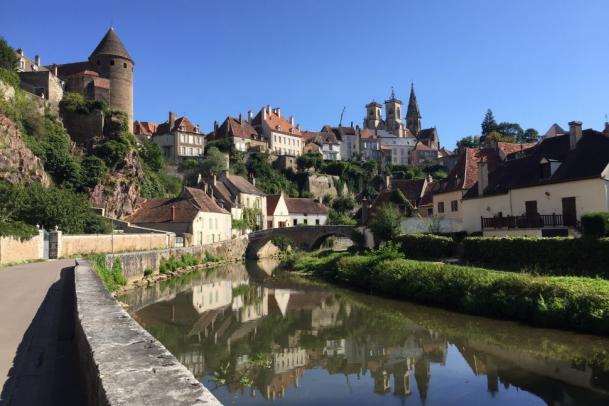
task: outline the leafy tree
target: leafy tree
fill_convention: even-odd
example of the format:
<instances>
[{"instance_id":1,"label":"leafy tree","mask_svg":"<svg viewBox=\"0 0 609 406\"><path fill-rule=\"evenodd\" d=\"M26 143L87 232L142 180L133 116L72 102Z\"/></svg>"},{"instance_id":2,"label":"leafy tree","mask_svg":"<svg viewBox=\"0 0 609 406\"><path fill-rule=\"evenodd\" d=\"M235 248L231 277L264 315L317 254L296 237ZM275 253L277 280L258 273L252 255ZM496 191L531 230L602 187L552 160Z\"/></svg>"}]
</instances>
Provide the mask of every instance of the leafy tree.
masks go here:
<instances>
[{"instance_id":1,"label":"leafy tree","mask_svg":"<svg viewBox=\"0 0 609 406\"><path fill-rule=\"evenodd\" d=\"M346 214L338 211L334 209L330 209L328 215L328 225L356 225L357 221Z\"/></svg>"},{"instance_id":2,"label":"leafy tree","mask_svg":"<svg viewBox=\"0 0 609 406\"><path fill-rule=\"evenodd\" d=\"M139 150L140 156L145 164L155 171L160 171L163 167L164 162L163 158L163 154L161 149L159 145L149 140L144 140L141 144Z\"/></svg>"},{"instance_id":3,"label":"leafy tree","mask_svg":"<svg viewBox=\"0 0 609 406\"><path fill-rule=\"evenodd\" d=\"M344 214L352 211L355 206L355 202L353 198L349 196L340 196L335 198L332 204L332 208L338 212Z\"/></svg>"},{"instance_id":4,"label":"leafy tree","mask_svg":"<svg viewBox=\"0 0 609 406\"><path fill-rule=\"evenodd\" d=\"M227 167L226 156L219 149L215 147L207 148L206 155L206 159L202 162L201 167L204 176L214 175L212 174L218 175L224 171Z\"/></svg>"},{"instance_id":5,"label":"leafy tree","mask_svg":"<svg viewBox=\"0 0 609 406\"><path fill-rule=\"evenodd\" d=\"M112 224L110 220L97 214L92 214L94 215L89 216L85 221L84 231L89 234L112 234Z\"/></svg>"},{"instance_id":6,"label":"leafy tree","mask_svg":"<svg viewBox=\"0 0 609 406\"><path fill-rule=\"evenodd\" d=\"M397 237L400 233L400 221L402 216L398 208L393 203L384 203L374 214L370 223L370 228L377 240L386 241L391 241Z\"/></svg>"},{"instance_id":7,"label":"leafy tree","mask_svg":"<svg viewBox=\"0 0 609 406\"><path fill-rule=\"evenodd\" d=\"M282 191L292 197L296 197L300 196L299 190L295 183L288 179L285 174L274 168L270 162L268 154L259 152L251 154L250 158L246 165L247 167L247 172L256 176L256 186L267 194L277 194Z\"/></svg>"},{"instance_id":8,"label":"leafy tree","mask_svg":"<svg viewBox=\"0 0 609 406\"><path fill-rule=\"evenodd\" d=\"M493 113L491 109L488 109L486 113L485 114L483 121L481 125L482 133L482 135L486 135L492 132L497 130L497 124L494 117Z\"/></svg>"},{"instance_id":9,"label":"leafy tree","mask_svg":"<svg viewBox=\"0 0 609 406\"><path fill-rule=\"evenodd\" d=\"M480 137L478 136L467 136L456 142L456 146L459 148L478 148L480 145Z\"/></svg>"},{"instance_id":10,"label":"leafy tree","mask_svg":"<svg viewBox=\"0 0 609 406\"><path fill-rule=\"evenodd\" d=\"M0 37L0 68L5 69L11 71L15 71L18 67L18 59L16 55L14 50L9 46L6 40L2 37Z\"/></svg>"},{"instance_id":11,"label":"leafy tree","mask_svg":"<svg viewBox=\"0 0 609 406\"><path fill-rule=\"evenodd\" d=\"M108 173L108 169L106 165L103 160L96 156L89 156L84 158L81 164L81 182L82 186L89 187L93 187L100 183L104 180Z\"/></svg>"},{"instance_id":12,"label":"leafy tree","mask_svg":"<svg viewBox=\"0 0 609 406\"><path fill-rule=\"evenodd\" d=\"M539 138L539 133L536 129L532 128L530 128L526 130L525 129L522 139L517 141L521 143L530 143L537 142Z\"/></svg>"},{"instance_id":13,"label":"leafy tree","mask_svg":"<svg viewBox=\"0 0 609 406\"><path fill-rule=\"evenodd\" d=\"M524 135L524 131L518 123L505 122L501 122L497 127L496 131L503 135L506 138L512 139L516 141L522 139Z\"/></svg>"},{"instance_id":14,"label":"leafy tree","mask_svg":"<svg viewBox=\"0 0 609 406\"><path fill-rule=\"evenodd\" d=\"M319 169L323 162L323 157L320 153L312 152L308 152L297 158L297 165L299 170L302 171L312 168L315 169Z\"/></svg>"},{"instance_id":15,"label":"leafy tree","mask_svg":"<svg viewBox=\"0 0 609 406\"><path fill-rule=\"evenodd\" d=\"M128 154L130 150L130 146L126 143L120 141L109 139L98 145L93 149L93 154L103 160L109 169L113 170L116 169L120 163L124 161Z\"/></svg>"},{"instance_id":16,"label":"leafy tree","mask_svg":"<svg viewBox=\"0 0 609 406\"><path fill-rule=\"evenodd\" d=\"M513 137L509 136L507 136L497 131L494 131L485 136L484 141L491 140L491 139L500 142L514 143L517 140Z\"/></svg>"}]
</instances>

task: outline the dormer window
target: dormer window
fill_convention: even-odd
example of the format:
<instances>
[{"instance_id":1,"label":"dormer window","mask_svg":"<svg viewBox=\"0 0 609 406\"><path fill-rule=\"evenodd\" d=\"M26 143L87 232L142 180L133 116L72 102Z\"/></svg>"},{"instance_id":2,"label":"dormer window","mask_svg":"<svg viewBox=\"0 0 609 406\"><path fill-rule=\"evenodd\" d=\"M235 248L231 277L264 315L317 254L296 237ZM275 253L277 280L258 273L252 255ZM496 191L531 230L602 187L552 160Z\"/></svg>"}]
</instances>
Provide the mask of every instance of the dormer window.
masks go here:
<instances>
[{"instance_id":1,"label":"dormer window","mask_svg":"<svg viewBox=\"0 0 609 406\"><path fill-rule=\"evenodd\" d=\"M540 179L549 179L557 170L561 163L560 161L554 159L550 159L542 158L539 165L540 171Z\"/></svg>"}]
</instances>

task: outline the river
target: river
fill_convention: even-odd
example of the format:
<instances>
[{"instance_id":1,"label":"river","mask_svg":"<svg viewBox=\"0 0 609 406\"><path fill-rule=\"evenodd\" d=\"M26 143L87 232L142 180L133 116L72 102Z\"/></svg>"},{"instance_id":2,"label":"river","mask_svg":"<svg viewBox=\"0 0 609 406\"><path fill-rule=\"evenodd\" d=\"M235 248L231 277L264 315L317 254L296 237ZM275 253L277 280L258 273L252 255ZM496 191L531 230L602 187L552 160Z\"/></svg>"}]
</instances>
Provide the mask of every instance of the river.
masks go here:
<instances>
[{"instance_id":1,"label":"river","mask_svg":"<svg viewBox=\"0 0 609 406\"><path fill-rule=\"evenodd\" d=\"M516 323L469 316L438 309L376 297L277 271L275 262L269 261L227 265L215 270L192 273L145 288L134 290L118 299L128 304L133 317L172 352L225 405L283 404L348 405L609 405L609 339L563 331L533 328Z\"/></svg>"}]
</instances>

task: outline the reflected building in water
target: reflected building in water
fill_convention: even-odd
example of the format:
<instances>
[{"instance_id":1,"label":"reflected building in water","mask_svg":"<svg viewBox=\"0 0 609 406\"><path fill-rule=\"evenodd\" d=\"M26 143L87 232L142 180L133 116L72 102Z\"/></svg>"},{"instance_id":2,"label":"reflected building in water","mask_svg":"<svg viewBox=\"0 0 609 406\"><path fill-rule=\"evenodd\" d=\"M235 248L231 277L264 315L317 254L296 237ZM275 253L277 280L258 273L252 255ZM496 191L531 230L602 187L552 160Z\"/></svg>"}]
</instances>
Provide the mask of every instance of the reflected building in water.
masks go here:
<instances>
[{"instance_id":1,"label":"reflected building in water","mask_svg":"<svg viewBox=\"0 0 609 406\"><path fill-rule=\"evenodd\" d=\"M270 360L270 368L254 368L251 388L246 388L236 379L228 384L228 391L271 400L284 398L291 388L299 388L301 379L307 370L324 368L330 375L343 374L348 386L353 379L371 379L371 391L377 395L402 397L417 396L424 402L433 389L430 385L432 366L446 366L449 351L459 352L474 376L486 376L488 393L494 394L513 386L534 393L549 404L565 405L585 393L585 400L608 399L609 375L586 366L579 367L571 363L532 357L530 353L514 351L471 338L451 337L423 327L405 317L388 317L337 293L312 287L304 289L277 282L268 285L253 282L247 272L236 272L228 276L221 274L204 276L188 281L188 288L156 289L162 300L135 311L134 317L166 345L171 352L199 378L211 375L220 365L232 365L231 373L238 378L253 357L262 354ZM146 303L151 293L134 298L134 303Z\"/></svg>"}]
</instances>

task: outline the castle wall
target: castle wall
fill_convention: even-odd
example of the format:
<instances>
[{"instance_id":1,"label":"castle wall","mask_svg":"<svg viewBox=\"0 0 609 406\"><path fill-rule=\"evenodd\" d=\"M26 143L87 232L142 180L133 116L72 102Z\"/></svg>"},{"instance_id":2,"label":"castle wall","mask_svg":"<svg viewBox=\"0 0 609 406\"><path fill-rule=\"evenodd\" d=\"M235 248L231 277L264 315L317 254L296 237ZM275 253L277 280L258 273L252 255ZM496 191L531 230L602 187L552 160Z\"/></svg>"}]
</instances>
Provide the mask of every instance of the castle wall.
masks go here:
<instances>
[{"instance_id":1,"label":"castle wall","mask_svg":"<svg viewBox=\"0 0 609 406\"><path fill-rule=\"evenodd\" d=\"M130 131L133 131L133 72L134 66L132 62L126 59L118 57L114 57L107 55L98 55L91 62L92 66L97 70L101 77L106 78L111 80L110 95L110 105L114 108L125 111L128 115Z\"/></svg>"}]
</instances>

